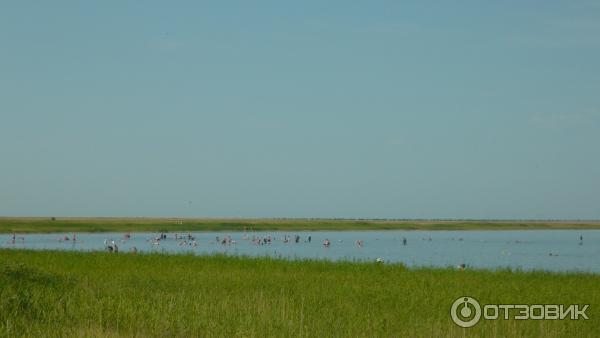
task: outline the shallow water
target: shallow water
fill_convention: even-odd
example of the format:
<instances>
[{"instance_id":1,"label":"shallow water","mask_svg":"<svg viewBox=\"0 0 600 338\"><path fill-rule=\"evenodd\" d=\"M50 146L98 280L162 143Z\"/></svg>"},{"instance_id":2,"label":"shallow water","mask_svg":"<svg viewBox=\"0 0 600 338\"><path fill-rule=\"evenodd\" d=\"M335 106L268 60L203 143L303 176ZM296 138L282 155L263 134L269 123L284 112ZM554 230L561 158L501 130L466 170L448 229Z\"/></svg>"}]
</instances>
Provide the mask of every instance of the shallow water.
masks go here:
<instances>
[{"instance_id":1,"label":"shallow water","mask_svg":"<svg viewBox=\"0 0 600 338\"><path fill-rule=\"evenodd\" d=\"M366 231L264 232L251 233L235 232L205 232L191 233L196 239L197 246L181 244L183 239L175 240L175 233L167 233L168 238L153 245L157 233L131 233L130 240L124 240L124 233L78 233L74 242L71 233L33 234L17 234L16 242L12 244L12 234L0 234L0 248L54 249L83 251L106 250L105 241L115 240L120 252L130 252L134 247L141 252L187 253L206 254L222 253L234 255L267 256L286 258L312 258L336 260L374 261L380 257L386 262L401 262L409 266L455 267L464 263L469 267L490 269L507 268L529 270L570 271L582 271L600 273L600 230L542 230L520 231ZM275 239L270 244L257 245L252 242L252 236L264 237L270 235ZM237 243L229 245L222 245L216 241L216 237L222 238L229 236ZM325 239L332 241L330 247L326 248L322 244ZM355 244L355 240L362 240L364 244L361 248ZM294 235L300 235L300 243L294 243ZM284 243L283 239L287 234L290 238L289 243ZM312 242L307 242L307 236L312 236ZM584 236L582 245L579 237ZM403 246L404 237L408 242ZM68 241L63 240L65 236L69 237Z\"/></svg>"}]
</instances>

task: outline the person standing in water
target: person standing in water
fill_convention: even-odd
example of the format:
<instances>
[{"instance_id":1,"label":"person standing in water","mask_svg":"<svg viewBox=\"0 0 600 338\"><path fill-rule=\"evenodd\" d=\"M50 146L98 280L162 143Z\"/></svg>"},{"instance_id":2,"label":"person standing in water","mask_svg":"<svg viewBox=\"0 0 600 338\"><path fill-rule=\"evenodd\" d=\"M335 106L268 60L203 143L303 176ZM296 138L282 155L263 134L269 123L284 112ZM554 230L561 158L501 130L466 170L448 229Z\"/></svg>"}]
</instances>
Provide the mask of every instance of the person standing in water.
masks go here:
<instances>
[{"instance_id":1,"label":"person standing in water","mask_svg":"<svg viewBox=\"0 0 600 338\"><path fill-rule=\"evenodd\" d=\"M403 241L403 245L406 246L407 244L407 240L404 236Z\"/></svg>"}]
</instances>

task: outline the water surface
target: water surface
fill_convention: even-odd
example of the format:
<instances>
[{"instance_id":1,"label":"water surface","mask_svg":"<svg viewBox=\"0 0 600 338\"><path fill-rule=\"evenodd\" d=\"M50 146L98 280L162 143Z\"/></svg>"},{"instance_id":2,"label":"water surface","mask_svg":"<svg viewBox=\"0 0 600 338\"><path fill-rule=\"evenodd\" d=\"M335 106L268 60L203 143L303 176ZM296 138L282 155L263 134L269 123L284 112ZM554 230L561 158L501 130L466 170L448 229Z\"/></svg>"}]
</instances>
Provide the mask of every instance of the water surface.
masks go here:
<instances>
[{"instance_id":1,"label":"water surface","mask_svg":"<svg viewBox=\"0 0 600 338\"><path fill-rule=\"evenodd\" d=\"M156 242L157 233L131 233L131 238L125 241L123 233L77 233L75 242L71 233L31 234L17 234L14 243L12 234L0 234L0 248L54 249L84 251L107 250L105 242L110 244L113 239L121 252L130 252L135 249L141 252L183 253L210 254L221 253L234 255L267 256L293 259L300 258L310 258L336 260L374 261L380 257L385 262L401 262L409 266L455 267L464 263L468 267L494 269L507 268L529 270L570 271L582 271L600 273L600 230L463 231L361 231L267 232L205 232L191 233L197 243L195 247L187 237L187 232L177 233L179 238L175 240L175 233L166 233L167 239ZM272 239L271 244L257 245L252 241L253 236L263 238L270 235ZM219 242L228 235L235 243L224 245ZM327 239L332 243L329 247L324 247L322 242ZM356 245L357 240L363 240L362 248ZM299 242L295 243L295 235L301 236ZM290 238L289 242L283 243L286 236ZM405 237L406 245L402 244ZM308 236L312 239L309 243Z\"/></svg>"}]
</instances>

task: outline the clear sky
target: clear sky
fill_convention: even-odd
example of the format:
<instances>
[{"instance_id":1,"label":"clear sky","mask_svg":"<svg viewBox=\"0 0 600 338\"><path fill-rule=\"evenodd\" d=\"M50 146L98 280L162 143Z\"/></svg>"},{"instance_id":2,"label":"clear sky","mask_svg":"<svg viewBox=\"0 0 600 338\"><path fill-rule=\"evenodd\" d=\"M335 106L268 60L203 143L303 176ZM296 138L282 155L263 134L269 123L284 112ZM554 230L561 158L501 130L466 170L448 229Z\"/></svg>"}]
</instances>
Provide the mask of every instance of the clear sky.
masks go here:
<instances>
[{"instance_id":1,"label":"clear sky","mask_svg":"<svg viewBox=\"0 0 600 338\"><path fill-rule=\"evenodd\" d=\"M0 1L0 215L76 216L287 217L600 219L600 1L175 1Z\"/></svg>"}]
</instances>

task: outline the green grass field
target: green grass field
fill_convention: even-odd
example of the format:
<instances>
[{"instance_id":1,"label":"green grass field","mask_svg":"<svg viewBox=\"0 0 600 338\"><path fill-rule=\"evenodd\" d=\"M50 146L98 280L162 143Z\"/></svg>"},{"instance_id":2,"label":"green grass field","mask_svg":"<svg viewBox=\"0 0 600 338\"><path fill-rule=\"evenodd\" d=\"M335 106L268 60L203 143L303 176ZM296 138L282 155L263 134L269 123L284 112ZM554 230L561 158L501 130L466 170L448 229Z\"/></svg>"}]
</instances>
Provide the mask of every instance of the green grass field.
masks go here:
<instances>
[{"instance_id":1,"label":"green grass field","mask_svg":"<svg viewBox=\"0 0 600 338\"><path fill-rule=\"evenodd\" d=\"M7 337L67 336L156 337L231 336L252 337L278 336L291 337L350 337L383 336L437 337L448 336L597 337L600 330L600 275L586 274L554 274L542 272L478 271L461 271L446 269L408 269L400 265L314 261L286 261L263 258L202 257L187 255L82 253L74 252L11 250L0 250L0 335ZM591 304L588 314L589 320L522 321L508 320L483 321L471 329L459 328L451 321L449 311L452 303L458 296L472 296L485 303L548 304Z\"/></svg>"},{"instance_id":2,"label":"green grass field","mask_svg":"<svg viewBox=\"0 0 600 338\"><path fill-rule=\"evenodd\" d=\"M600 222L532 221L399 221L373 220L335 220L313 219L193 219L139 218L57 218L53 221L50 217L42 218L18 218L0 217L0 233L9 233L13 232L26 233L71 232L136 232L147 231L151 232L168 231L241 231L245 229L258 231L291 230L297 231L310 230L390 230L394 229L403 230L500 230L563 229L600 229Z\"/></svg>"}]
</instances>

